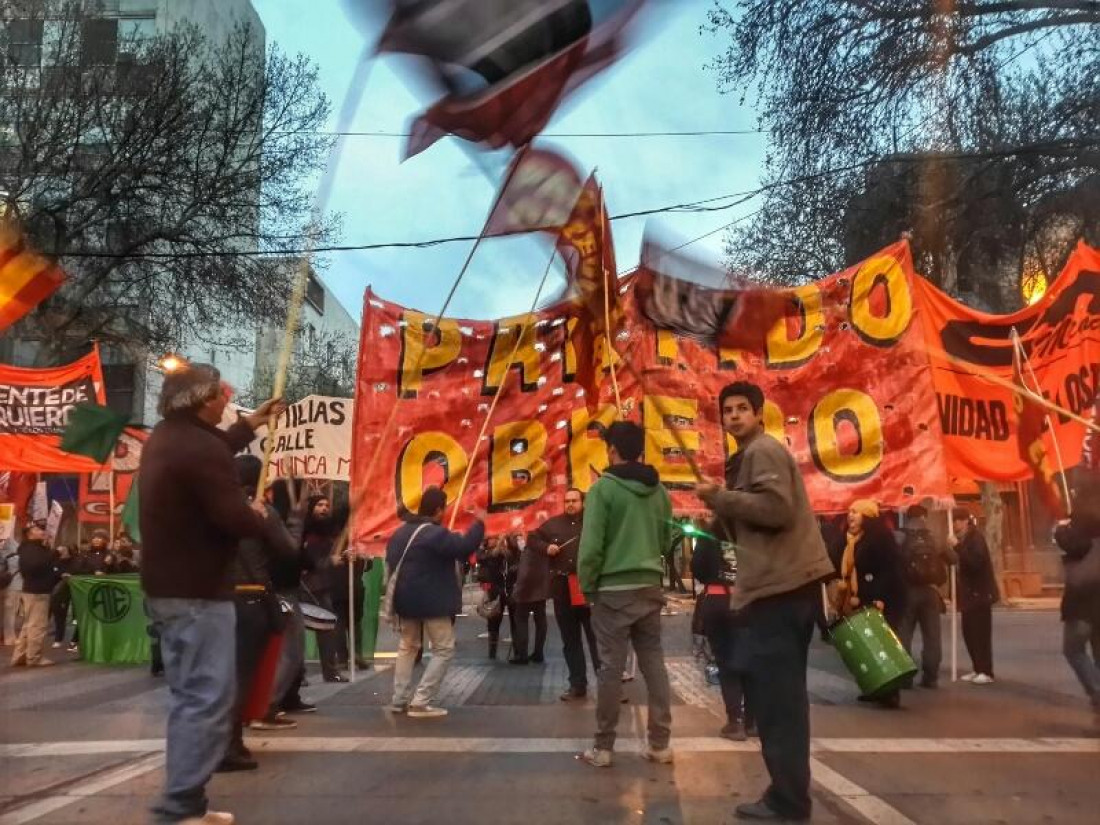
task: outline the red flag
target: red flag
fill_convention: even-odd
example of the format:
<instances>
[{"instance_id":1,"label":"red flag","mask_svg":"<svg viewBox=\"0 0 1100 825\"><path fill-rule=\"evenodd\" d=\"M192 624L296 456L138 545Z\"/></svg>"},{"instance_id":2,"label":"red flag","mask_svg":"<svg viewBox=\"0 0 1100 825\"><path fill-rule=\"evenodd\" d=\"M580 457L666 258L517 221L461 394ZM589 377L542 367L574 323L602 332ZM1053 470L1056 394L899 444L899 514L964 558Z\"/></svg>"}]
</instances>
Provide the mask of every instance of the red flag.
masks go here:
<instances>
[{"instance_id":1,"label":"red flag","mask_svg":"<svg viewBox=\"0 0 1100 825\"><path fill-rule=\"evenodd\" d=\"M1056 521L1069 516L1066 503L1043 439L1047 416L1046 410L1032 399L1028 394L1034 391L1025 380L1019 347L1013 347L1014 382L1021 389L1014 394L1014 406L1017 416L1017 434L1019 455L1032 469L1040 499Z\"/></svg>"},{"instance_id":2,"label":"red flag","mask_svg":"<svg viewBox=\"0 0 1100 825\"><path fill-rule=\"evenodd\" d=\"M65 275L59 267L35 252L27 245L21 232L10 221L0 220L0 332L10 327L58 289L65 280Z\"/></svg>"},{"instance_id":3,"label":"red flag","mask_svg":"<svg viewBox=\"0 0 1100 825\"><path fill-rule=\"evenodd\" d=\"M541 132L564 97L614 61L625 48L625 29L646 0L617 0L609 17L598 21L589 0L435 0L408 5L394 2L394 13L380 41L379 50L420 55L429 58L449 93L413 122L405 157L416 155L448 133L495 148L525 145ZM463 89L470 77L479 77L485 88L474 92Z\"/></svg>"}]
</instances>

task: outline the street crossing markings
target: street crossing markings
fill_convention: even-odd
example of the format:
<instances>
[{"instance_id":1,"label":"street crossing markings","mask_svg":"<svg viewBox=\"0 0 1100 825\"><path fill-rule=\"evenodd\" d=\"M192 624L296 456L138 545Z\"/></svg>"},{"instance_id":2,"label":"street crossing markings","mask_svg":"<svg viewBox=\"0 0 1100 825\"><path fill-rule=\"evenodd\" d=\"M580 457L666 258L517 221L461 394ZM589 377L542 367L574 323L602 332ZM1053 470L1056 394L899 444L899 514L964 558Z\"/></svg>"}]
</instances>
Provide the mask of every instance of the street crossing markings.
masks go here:
<instances>
[{"instance_id":1,"label":"street crossing markings","mask_svg":"<svg viewBox=\"0 0 1100 825\"><path fill-rule=\"evenodd\" d=\"M875 825L918 825L915 822L880 798L872 794L815 758L810 758L811 776L814 783L846 804Z\"/></svg>"}]
</instances>

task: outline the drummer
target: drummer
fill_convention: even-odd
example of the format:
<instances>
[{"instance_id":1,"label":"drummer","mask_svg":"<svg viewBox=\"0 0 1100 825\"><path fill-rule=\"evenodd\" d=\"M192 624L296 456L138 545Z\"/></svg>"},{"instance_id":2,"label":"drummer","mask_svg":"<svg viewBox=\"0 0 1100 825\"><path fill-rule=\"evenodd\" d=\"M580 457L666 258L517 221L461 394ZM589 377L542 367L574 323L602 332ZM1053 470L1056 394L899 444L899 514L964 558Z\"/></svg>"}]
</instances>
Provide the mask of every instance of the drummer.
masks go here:
<instances>
[{"instance_id":1,"label":"drummer","mask_svg":"<svg viewBox=\"0 0 1100 825\"><path fill-rule=\"evenodd\" d=\"M744 673L747 702L754 711L771 785L759 801L738 806L735 815L743 819L808 821L811 816L809 703L806 684L808 651L820 599L820 582L835 575L794 458L780 442L763 432L764 393L757 385L738 381L723 388L718 399L722 428L738 442L725 486L710 481L696 484L696 493L736 537L737 585L731 597L731 607L741 611L745 624L743 643L739 642L735 666Z\"/></svg>"}]
</instances>

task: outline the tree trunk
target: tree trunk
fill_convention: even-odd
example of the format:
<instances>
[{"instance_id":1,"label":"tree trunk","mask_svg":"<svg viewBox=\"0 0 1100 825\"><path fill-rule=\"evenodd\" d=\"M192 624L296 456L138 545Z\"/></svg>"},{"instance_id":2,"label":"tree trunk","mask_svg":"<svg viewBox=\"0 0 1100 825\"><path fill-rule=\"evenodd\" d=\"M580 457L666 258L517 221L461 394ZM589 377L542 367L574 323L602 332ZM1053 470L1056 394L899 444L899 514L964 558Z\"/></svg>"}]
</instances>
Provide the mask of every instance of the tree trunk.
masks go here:
<instances>
[{"instance_id":1,"label":"tree trunk","mask_svg":"<svg viewBox=\"0 0 1100 825\"><path fill-rule=\"evenodd\" d=\"M986 519L984 531L996 576L999 582L1004 571L1004 504L995 484L991 482L980 482L982 508Z\"/></svg>"}]
</instances>

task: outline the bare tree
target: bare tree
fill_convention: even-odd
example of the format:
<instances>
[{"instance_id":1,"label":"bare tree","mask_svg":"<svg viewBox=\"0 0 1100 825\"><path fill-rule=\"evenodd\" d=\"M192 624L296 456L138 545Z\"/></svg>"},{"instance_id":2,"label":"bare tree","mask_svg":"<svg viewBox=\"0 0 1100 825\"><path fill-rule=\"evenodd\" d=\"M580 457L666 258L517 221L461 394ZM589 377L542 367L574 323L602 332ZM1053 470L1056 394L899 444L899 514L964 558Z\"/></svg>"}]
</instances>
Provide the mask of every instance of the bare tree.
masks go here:
<instances>
[{"instance_id":1,"label":"bare tree","mask_svg":"<svg viewBox=\"0 0 1100 825\"><path fill-rule=\"evenodd\" d=\"M352 337L340 332L323 331L310 334L299 333L289 368L284 396L291 404L310 395L349 397L354 396L358 348L358 342ZM257 371L251 390L240 397L240 404L253 407L272 395L276 368L265 365Z\"/></svg>"},{"instance_id":2,"label":"bare tree","mask_svg":"<svg viewBox=\"0 0 1100 825\"><path fill-rule=\"evenodd\" d=\"M171 349L188 340L216 341L232 329L254 328L257 319L279 320L285 310L287 277L257 252L282 255L305 246L311 183L323 162L332 140L322 134L330 106L317 84L316 69L304 56L287 57L243 24L215 43L194 27L180 26L151 38L104 36L103 26L113 24L83 4L54 0L3 0L0 10L0 188L17 209L36 247L59 259L71 276L70 283L19 326L18 335L41 339L46 358L93 338L126 346ZM336 226L331 218L309 230L315 243L331 236Z\"/></svg>"},{"instance_id":3,"label":"bare tree","mask_svg":"<svg viewBox=\"0 0 1100 825\"><path fill-rule=\"evenodd\" d=\"M731 11L716 3L708 16L711 28L730 32L730 47L714 64L721 88L754 99L771 140L764 181L772 185L760 214L730 236L731 265L776 280L822 275L840 268L910 229L923 271L949 289L972 288L992 310L1009 310L1020 273L1037 262L1056 270L1076 236L1097 237L1100 225L1095 206L1100 180L1100 5L1090 0L972 0L950 3L910 0L740 0Z\"/></svg>"}]
</instances>

